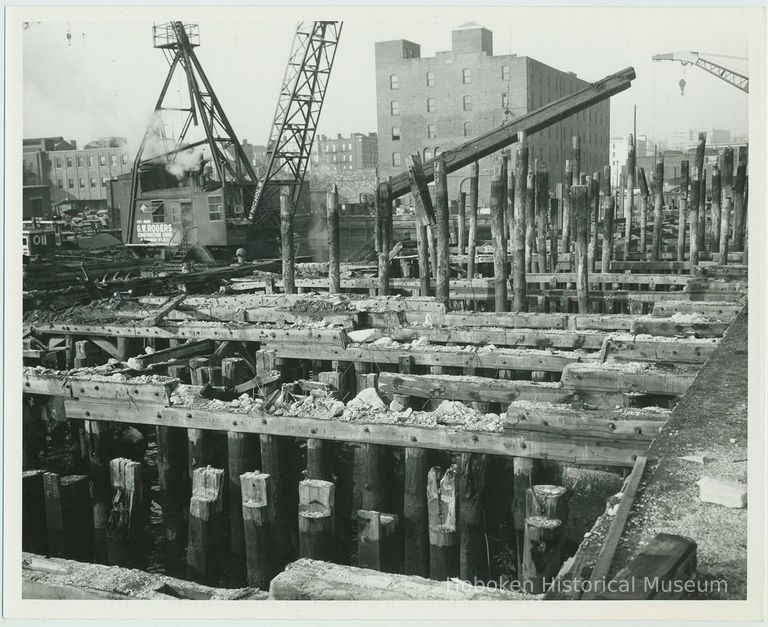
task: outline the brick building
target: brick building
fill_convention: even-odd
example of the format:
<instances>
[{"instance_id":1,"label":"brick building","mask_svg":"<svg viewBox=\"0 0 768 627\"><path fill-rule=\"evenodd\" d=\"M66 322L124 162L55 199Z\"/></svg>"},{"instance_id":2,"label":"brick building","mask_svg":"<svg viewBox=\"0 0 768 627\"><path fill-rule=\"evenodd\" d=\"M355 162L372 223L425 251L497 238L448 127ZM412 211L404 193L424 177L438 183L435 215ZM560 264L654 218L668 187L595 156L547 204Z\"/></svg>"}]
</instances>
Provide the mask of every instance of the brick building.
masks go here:
<instances>
[{"instance_id":1,"label":"brick building","mask_svg":"<svg viewBox=\"0 0 768 627\"><path fill-rule=\"evenodd\" d=\"M352 133L349 137L344 137L339 133L336 138L330 138L322 134L316 138L311 160L311 167L314 173L329 173L369 169L375 168L378 162L378 138L376 133Z\"/></svg>"},{"instance_id":2,"label":"brick building","mask_svg":"<svg viewBox=\"0 0 768 627\"><path fill-rule=\"evenodd\" d=\"M51 190L51 200L54 206L67 206L79 210L99 210L107 207L107 190L110 179L131 170L132 164L125 138L117 137L102 138L89 143L79 150L75 141L65 140L61 137L27 139L23 140L23 171L24 185L48 185Z\"/></svg>"},{"instance_id":3,"label":"brick building","mask_svg":"<svg viewBox=\"0 0 768 627\"><path fill-rule=\"evenodd\" d=\"M556 69L528 57L511 54L494 56L492 31L470 22L452 32L452 50L421 58L420 45L403 39L375 43L379 172L381 178L401 172L405 169L407 156L418 150L425 159L502 125L506 121L535 110L551 101L581 89L589 84L574 74ZM530 136L530 156L547 165L551 187L562 180L566 158L570 158L571 136L580 135L582 171L592 173L608 163L608 152L610 117L608 101L604 101L555 125ZM480 161L480 204L487 204L489 196L490 157ZM455 199L462 180L469 175L469 167L449 174L449 194Z\"/></svg>"}]
</instances>

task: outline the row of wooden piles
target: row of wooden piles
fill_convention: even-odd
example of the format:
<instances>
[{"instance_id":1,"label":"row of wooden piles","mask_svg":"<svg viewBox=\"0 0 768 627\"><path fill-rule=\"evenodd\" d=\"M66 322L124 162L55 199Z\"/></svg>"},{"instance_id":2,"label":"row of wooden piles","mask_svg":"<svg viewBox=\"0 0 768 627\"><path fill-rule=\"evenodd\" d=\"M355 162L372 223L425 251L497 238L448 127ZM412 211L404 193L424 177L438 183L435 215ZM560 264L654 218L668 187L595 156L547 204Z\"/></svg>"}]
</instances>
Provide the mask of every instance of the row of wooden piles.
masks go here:
<instances>
[{"instance_id":1,"label":"row of wooden piles","mask_svg":"<svg viewBox=\"0 0 768 627\"><path fill-rule=\"evenodd\" d=\"M747 146L740 147L734 171L734 149L725 147L712 167L709 191L705 166L706 135L700 134L694 164L681 160L677 191L664 193L664 155L658 153L650 182L644 168L636 166L636 148L631 135L625 175L621 173L619 189L612 189L610 166L592 174L581 172L580 137L572 137L572 158L565 163L565 182L552 194L546 164L530 158L527 141L521 132L513 168L508 150L495 157L491 178L490 202L495 311L527 311L525 273L557 272L559 257L574 259L579 312L588 313L590 273L609 273L611 261L637 252L640 260L658 261L667 250L678 261L689 261L691 274L695 273L701 252L717 253L720 264L728 264L728 251L745 251L747 240ZM455 273L450 264L450 205L445 161L439 156L434 159L435 199L430 194L418 152L409 157L408 172L416 210L418 262L421 295L432 295L431 279L436 278L436 296L449 305L449 282ZM458 201L458 254L467 254L466 277L473 278L476 273L479 165L474 162L469 179L469 193L461 192ZM389 181L379 185L376 198L376 247L378 259L378 294L390 294L390 252L393 247L393 201ZM331 184L327 199L330 293L340 292L338 211L339 207L337 187ZM293 216L288 193L281 196L284 293L295 293L295 264L293 250ZM613 243L616 237L623 239L620 249Z\"/></svg>"}]
</instances>

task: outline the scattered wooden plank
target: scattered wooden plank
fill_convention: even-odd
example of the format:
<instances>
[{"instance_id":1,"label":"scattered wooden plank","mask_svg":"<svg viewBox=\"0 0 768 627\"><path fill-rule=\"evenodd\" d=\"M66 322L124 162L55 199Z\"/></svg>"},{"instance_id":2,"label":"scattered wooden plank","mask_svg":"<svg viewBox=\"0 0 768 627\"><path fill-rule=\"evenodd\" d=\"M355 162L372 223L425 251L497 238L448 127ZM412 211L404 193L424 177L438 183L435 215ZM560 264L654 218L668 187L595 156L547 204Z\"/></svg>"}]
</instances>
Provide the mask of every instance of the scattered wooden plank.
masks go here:
<instances>
[{"instance_id":1,"label":"scattered wooden plank","mask_svg":"<svg viewBox=\"0 0 768 627\"><path fill-rule=\"evenodd\" d=\"M622 497L615 515L610 525L589 580L591 584L583 596L583 600L589 600L595 597L596 584L601 581L604 585L609 573L615 552L632 508L633 502L647 463L647 457L639 456L634 463L633 468L625 484Z\"/></svg>"},{"instance_id":2,"label":"scattered wooden plank","mask_svg":"<svg viewBox=\"0 0 768 627\"><path fill-rule=\"evenodd\" d=\"M142 322L143 326L151 327L155 326L172 311L178 307L187 297L187 293L183 293L171 299L156 312L151 315L146 317Z\"/></svg>"},{"instance_id":3,"label":"scattered wooden plank","mask_svg":"<svg viewBox=\"0 0 768 627\"><path fill-rule=\"evenodd\" d=\"M210 354L216 349L215 343L210 340L199 340L189 342L173 347L129 358L126 362L129 368L137 370L145 370L151 365L175 360L186 359L192 357Z\"/></svg>"}]
</instances>

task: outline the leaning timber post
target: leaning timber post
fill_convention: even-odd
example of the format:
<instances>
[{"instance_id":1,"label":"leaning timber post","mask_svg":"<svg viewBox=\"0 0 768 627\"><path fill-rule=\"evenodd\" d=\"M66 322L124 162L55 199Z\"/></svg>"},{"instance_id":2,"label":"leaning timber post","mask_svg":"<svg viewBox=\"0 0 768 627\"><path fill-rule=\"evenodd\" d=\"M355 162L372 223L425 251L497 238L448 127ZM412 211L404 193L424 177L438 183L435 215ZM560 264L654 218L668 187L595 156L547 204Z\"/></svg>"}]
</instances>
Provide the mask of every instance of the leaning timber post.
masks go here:
<instances>
[{"instance_id":1,"label":"leaning timber post","mask_svg":"<svg viewBox=\"0 0 768 627\"><path fill-rule=\"evenodd\" d=\"M450 223L449 202L447 182L447 174L443 157L439 157L434 161L435 183L435 197L437 224L437 284L436 295L439 301L445 305L446 309L450 309L450 289L449 285L450 267L449 247L450 239L449 227Z\"/></svg>"},{"instance_id":2,"label":"leaning timber post","mask_svg":"<svg viewBox=\"0 0 768 627\"><path fill-rule=\"evenodd\" d=\"M437 224L427 226L427 240L429 247L429 256L431 272L431 276L437 280L437 238L436 236Z\"/></svg>"},{"instance_id":3,"label":"leaning timber post","mask_svg":"<svg viewBox=\"0 0 768 627\"><path fill-rule=\"evenodd\" d=\"M508 310L507 285L506 239L504 225L504 207L505 181L503 175L501 162L497 159L494 163L491 179L490 198L491 232L493 247L495 312L504 312Z\"/></svg>"},{"instance_id":4,"label":"leaning timber post","mask_svg":"<svg viewBox=\"0 0 768 627\"><path fill-rule=\"evenodd\" d=\"M479 178L479 166L478 162L474 162L471 167L470 172L469 213L469 235L468 248L467 279L473 279L475 272L475 261L477 241L478 200Z\"/></svg>"},{"instance_id":5,"label":"leaning timber post","mask_svg":"<svg viewBox=\"0 0 768 627\"><path fill-rule=\"evenodd\" d=\"M690 232L690 273L695 275L695 269L698 265L699 245L699 200L700 188L699 175L700 171L698 167L694 166L692 170L691 180L689 212Z\"/></svg>"},{"instance_id":6,"label":"leaning timber post","mask_svg":"<svg viewBox=\"0 0 768 627\"><path fill-rule=\"evenodd\" d=\"M720 245L719 264L723 265L727 265L728 261L729 241L730 235L730 216L733 205L733 149L730 147L725 147L723 155L723 170L722 174L723 196L723 206L721 214L720 233Z\"/></svg>"},{"instance_id":7,"label":"leaning timber post","mask_svg":"<svg viewBox=\"0 0 768 627\"><path fill-rule=\"evenodd\" d=\"M681 163L681 176L679 200L678 219L677 260L684 261L685 255L685 243L687 215L689 178L689 161L684 159Z\"/></svg>"},{"instance_id":8,"label":"leaning timber post","mask_svg":"<svg viewBox=\"0 0 768 627\"><path fill-rule=\"evenodd\" d=\"M652 251L651 260L658 261L661 257L663 240L662 235L662 225L664 197L663 193L664 175L664 154L660 151L657 155L655 163L654 182L654 226L652 244Z\"/></svg>"},{"instance_id":9,"label":"leaning timber post","mask_svg":"<svg viewBox=\"0 0 768 627\"><path fill-rule=\"evenodd\" d=\"M46 472L42 475L45 494L45 512L47 532L48 555L88 562L92 557L92 523L88 477L81 475L60 476L51 472Z\"/></svg>"},{"instance_id":10,"label":"leaning timber post","mask_svg":"<svg viewBox=\"0 0 768 627\"><path fill-rule=\"evenodd\" d=\"M427 492L427 477L429 468L427 450L408 446L405 452L403 519L404 547L404 574L425 577L429 577L429 545L427 503L425 496Z\"/></svg>"},{"instance_id":11,"label":"leaning timber post","mask_svg":"<svg viewBox=\"0 0 768 627\"><path fill-rule=\"evenodd\" d=\"M509 276L513 275L512 260L512 251L514 239L515 203L515 196L516 192L515 181L515 168L510 162L509 157L506 161L507 174L506 189L505 216L507 249L508 255Z\"/></svg>"},{"instance_id":12,"label":"leaning timber post","mask_svg":"<svg viewBox=\"0 0 768 627\"><path fill-rule=\"evenodd\" d=\"M445 581L459 574L459 541L457 531L456 473L457 469L455 465L451 465L443 474L442 468L436 466L429 470L427 482L427 502L429 522L430 560L430 570L429 577L434 580Z\"/></svg>"},{"instance_id":13,"label":"leaning timber post","mask_svg":"<svg viewBox=\"0 0 768 627\"><path fill-rule=\"evenodd\" d=\"M628 259L631 243L632 223L634 208L634 195L636 168L636 150L634 136L630 133L629 140L629 148L626 166L627 171L626 184L626 189L627 201L624 212L625 222L624 259ZM644 253L641 249L641 258Z\"/></svg>"},{"instance_id":14,"label":"leaning timber post","mask_svg":"<svg viewBox=\"0 0 768 627\"><path fill-rule=\"evenodd\" d=\"M711 209L710 250L713 254L719 252L720 243L721 203L722 190L721 187L721 177L720 170L717 164L712 167L711 182Z\"/></svg>"},{"instance_id":15,"label":"leaning timber post","mask_svg":"<svg viewBox=\"0 0 768 627\"><path fill-rule=\"evenodd\" d=\"M242 501L240 477L243 473L251 471L257 468L259 464L259 442L258 435L239 432L227 432L227 455L228 459L227 486L227 499L229 511L230 527L230 549L236 560L233 565L245 576L245 546L242 511L241 505ZM223 358L221 362L222 372L222 382L225 388L231 388L243 383L250 378L251 373L244 359L237 357Z\"/></svg>"},{"instance_id":16,"label":"leaning timber post","mask_svg":"<svg viewBox=\"0 0 768 627\"><path fill-rule=\"evenodd\" d=\"M700 187L701 185L699 200L700 205L699 216L699 250L703 252L706 248L706 205L706 190L707 170L705 168L700 171Z\"/></svg>"},{"instance_id":17,"label":"leaning timber post","mask_svg":"<svg viewBox=\"0 0 768 627\"><path fill-rule=\"evenodd\" d=\"M44 470L27 470L22 472L22 551L44 555L48 553L45 501L45 490L43 478Z\"/></svg>"},{"instance_id":18,"label":"leaning timber post","mask_svg":"<svg viewBox=\"0 0 768 627\"><path fill-rule=\"evenodd\" d=\"M273 507L276 524L276 531L274 537L276 565L280 570L289 562L294 560L298 552L298 538L297 534L295 484L292 479L291 448L292 440L286 437L262 434L260 438L261 469L263 473L270 475L273 486Z\"/></svg>"},{"instance_id":19,"label":"leaning timber post","mask_svg":"<svg viewBox=\"0 0 768 627\"><path fill-rule=\"evenodd\" d=\"M377 219L379 227L378 258L378 294L384 296L389 295L390 283L389 243L390 239L389 233L390 227L391 202L388 182L383 182L378 186L377 191L376 203Z\"/></svg>"},{"instance_id":20,"label":"leaning timber post","mask_svg":"<svg viewBox=\"0 0 768 627\"><path fill-rule=\"evenodd\" d=\"M420 296L430 296L431 292L430 281L429 256L428 235L427 226L417 225L416 230L420 288Z\"/></svg>"},{"instance_id":21,"label":"leaning timber post","mask_svg":"<svg viewBox=\"0 0 768 627\"><path fill-rule=\"evenodd\" d=\"M107 533L108 563L123 566L136 565L136 543L142 539L145 521L144 512L144 494L142 480L141 463L125 458L114 458L109 462L112 494L112 504Z\"/></svg>"},{"instance_id":22,"label":"leaning timber post","mask_svg":"<svg viewBox=\"0 0 768 627\"><path fill-rule=\"evenodd\" d=\"M698 189L696 197L697 202L696 217L698 222L697 235L697 251L703 250L703 230L701 226L701 219L704 211L705 199L705 194L703 194L702 179L705 179L704 163L706 143L706 132L699 133L698 142L695 154L695 166L697 169L697 183ZM693 200L693 193L691 193L691 204Z\"/></svg>"},{"instance_id":23,"label":"leaning timber post","mask_svg":"<svg viewBox=\"0 0 768 627\"><path fill-rule=\"evenodd\" d=\"M513 486L512 517L516 540L516 548L517 568L518 578L521 572L526 513L526 491L533 483L533 471L534 467L532 458L520 457L513 457Z\"/></svg>"},{"instance_id":24,"label":"leaning timber post","mask_svg":"<svg viewBox=\"0 0 768 627\"><path fill-rule=\"evenodd\" d=\"M185 429L177 427L156 426L157 464L161 502L163 524L165 541L175 544L183 544L186 539L185 511L188 500L186 475L187 471L185 450L187 446L187 434Z\"/></svg>"},{"instance_id":25,"label":"leaning timber post","mask_svg":"<svg viewBox=\"0 0 768 627\"><path fill-rule=\"evenodd\" d=\"M573 226L572 226L570 196L570 189L572 185L573 172L572 160L565 160L565 167L564 182L562 186L562 250L563 254L566 259L570 259L570 244L572 237Z\"/></svg>"},{"instance_id":26,"label":"leaning timber post","mask_svg":"<svg viewBox=\"0 0 768 627\"><path fill-rule=\"evenodd\" d=\"M459 195L458 203L457 246L458 255L463 255L466 250L466 211L467 193L462 191Z\"/></svg>"},{"instance_id":27,"label":"leaning timber post","mask_svg":"<svg viewBox=\"0 0 768 627\"><path fill-rule=\"evenodd\" d=\"M274 507L274 484L269 474L255 471L244 473L240 476L242 500L242 516L244 528L244 536L248 585L265 590L268 589L270 581L280 570L276 557L275 542L276 521Z\"/></svg>"},{"instance_id":28,"label":"leaning timber post","mask_svg":"<svg viewBox=\"0 0 768 627\"><path fill-rule=\"evenodd\" d=\"M340 279L340 251L339 228L339 211L338 190L336 184L331 184L328 189L326 198L327 206L327 226L329 249L329 278L330 294L337 294L341 292Z\"/></svg>"},{"instance_id":29,"label":"leaning timber post","mask_svg":"<svg viewBox=\"0 0 768 627\"><path fill-rule=\"evenodd\" d=\"M596 260L599 212L599 190L600 184L599 177L599 173L595 172L591 178L587 176L588 184L588 207L587 214L589 222L588 243L588 269L590 273L594 273Z\"/></svg>"},{"instance_id":30,"label":"leaning timber post","mask_svg":"<svg viewBox=\"0 0 768 627\"><path fill-rule=\"evenodd\" d=\"M549 198L549 235L550 247L549 252L550 258L549 265L550 269L553 274L557 271L558 259L558 242L559 238L558 227L558 219L559 205L557 197L553 196Z\"/></svg>"},{"instance_id":31,"label":"leaning timber post","mask_svg":"<svg viewBox=\"0 0 768 627\"><path fill-rule=\"evenodd\" d=\"M525 266L528 273L533 272L532 263L534 246L535 216L535 174L538 163L534 160L532 164L529 160L526 184L525 209Z\"/></svg>"},{"instance_id":32,"label":"leaning timber post","mask_svg":"<svg viewBox=\"0 0 768 627\"><path fill-rule=\"evenodd\" d=\"M647 249L647 212L650 202L650 195L645 171L643 167L638 167L638 181L640 192L640 199L638 216L639 228L639 244L638 249L640 253L640 260L643 261L646 259Z\"/></svg>"},{"instance_id":33,"label":"leaning timber post","mask_svg":"<svg viewBox=\"0 0 768 627\"><path fill-rule=\"evenodd\" d=\"M580 136L573 136L572 139L572 187L581 184L581 153Z\"/></svg>"},{"instance_id":34,"label":"leaning timber post","mask_svg":"<svg viewBox=\"0 0 768 627\"><path fill-rule=\"evenodd\" d=\"M107 539L106 535L109 516L111 496L109 462L111 455L111 423L104 421L85 420L84 427L88 455L91 498L93 519L93 550L94 558L100 562L105 562L107 557Z\"/></svg>"},{"instance_id":35,"label":"leaning timber post","mask_svg":"<svg viewBox=\"0 0 768 627\"><path fill-rule=\"evenodd\" d=\"M459 528L460 548L459 552L460 578L467 581L474 582L476 578L482 580L489 572L489 566L486 555L483 494L485 490L487 459L487 455L475 453L462 453L459 475Z\"/></svg>"},{"instance_id":36,"label":"leaning timber post","mask_svg":"<svg viewBox=\"0 0 768 627\"><path fill-rule=\"evenodd\" d=\"M563 528L562 521L538 516L526 518L523 558L521 577L521 584L525 592L532 594L540 594L544 592L544 582L555 577L560 569L560 548L562 544Z\"/></svg>"},{"instance_id":37,"label":"leaning timber post","mask_svg":"<svg viewBox=\"0 0 768 627\"><path fill-rule=\"evenodd\" d=\"M514 217L512 249L513 258L512 269L513 310L517 312L527 312L525 248L526 216L525 208L527 193L527 186L521 183L526 180L528 168L528 146L523 137L517 150L517 157L515 171L515 178L518 183L515 190ZM567 255L567 248L564 253Z\"/></svg>"},{"instance_id":38,"label":"leaning timber post","mask_svg":"<svg viewBox=\"0 0 768 627\"><path fill-rule=\"evenodd\" d=\"M299 557L327 561L333 561L335 554L335 487L332 482L314 479L308 479L300 482L298 487L299 499L298 509Z\"/></svg>"},{"instance_id":39,"label":"leaning timber post","mask_svg":"<svg viewBox=\"0 0 768 627\"><path fill-rule=\"evenodd\" d=\"M284 293L289 294L295 294L295 259L294 236L294 209L289 186L281 187L280 196L281 238L282 264L283 288Z\"/></svg>"},{"instance_id":40,"label":"leaning timber post","mask_svg":"<svg viewBox=\"0 0 768 627\"><path fill-rule=\"evenodd\" d=\"M536 175L536 213L535 217L536 241L537 270L540 274L547 272L546 253L547 215L549 208L549 177L545 166L542 163Z\"/></svg>"},{"instance_id":41,"label":"leaning timber post","mask_svg":"<svg viewBox=\"0 0 768 627\"><path fill-rule=\"evenodd\" d=\"M587 254L588 207L587 202L587 187L582 185L572 187L572 207L575 220L576 245L575 250L576 280L576 285L579 313L589 313L588 259Z\"/></svg>"},{"instance_id":42,"label":"leaning timber post","mask_svg":"<svg viewBox=\"0 0 768 627\"><path fill-rule=\"evenodd\" d=\"M732 250L742 252L746 220L746 205L744 201L746 186L747 172L748 146L740 146L738 152L738 163L733 188L733 209L734 213L733 228L733 243Z\"/></svg>"},{"instance_id":43,"label":"leaning timber post","mask_svg":"<svg viewBox=\"0 0 768 627\"><path fill-rule=\"evenodd\" d=\"M193 474L192 495L190 501L188 539L186 555L187 576L191 579L203 583L213 583L215 575L215 567L220 548L219 543L222 531L222 519L224 470L209 467L197 468Z\"/></svg>"},{"instance_id":44,"label":"leaning timber post","mask_svg":"<svg viewBox=\"0 0 768 627\"><path fill-rule=\"evenodd\" d=\"M603 204L603 230L601 272L605 274L609 272L613 251L613 229L614 223L615 201L611 193L611 178L610 166L604 166L603 171L603 176L601 181ZM611 286L607 284L603 284L603 290L607 292Z\"/></svg>"}]
</instances>

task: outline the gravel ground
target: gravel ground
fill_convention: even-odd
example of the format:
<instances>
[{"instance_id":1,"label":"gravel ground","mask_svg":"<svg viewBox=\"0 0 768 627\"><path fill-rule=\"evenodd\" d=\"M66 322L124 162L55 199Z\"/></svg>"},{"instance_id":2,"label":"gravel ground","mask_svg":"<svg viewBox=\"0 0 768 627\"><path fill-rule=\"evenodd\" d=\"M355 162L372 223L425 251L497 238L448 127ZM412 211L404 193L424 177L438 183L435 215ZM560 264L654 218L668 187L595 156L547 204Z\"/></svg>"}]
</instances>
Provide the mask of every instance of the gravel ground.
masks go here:
<instances>
[{"instance_id":1,"label":"gravel ground","mask_svg":"<svg viewBox=\"0 0 768 627\"><path fill-rule=\"evenodd\" d=\"M664 429L648 451L649 463L613 564L612 575L630 562L639 550L658 533L665 532L689 537L697 543L698 578L705 581L724 580L728 588L695 593L695 598L746 599L747 533L747 509L734 509L700 501L697 481L704 476L723 478L747 482L747 315L745 310L736 319L712 357L703 367L691 387L674 410ZM704 464L679 459L691 455L702 455L712 460Z\"/></svg>"}]
</instances>

